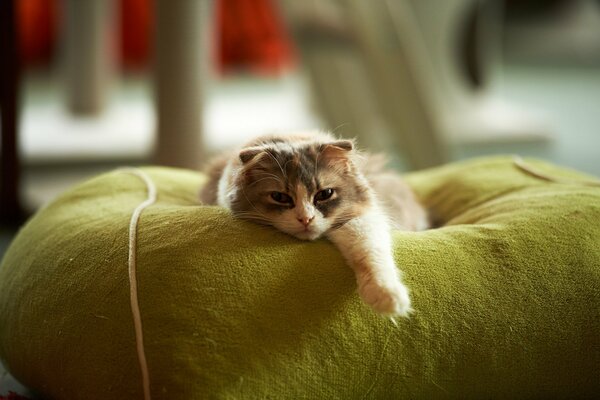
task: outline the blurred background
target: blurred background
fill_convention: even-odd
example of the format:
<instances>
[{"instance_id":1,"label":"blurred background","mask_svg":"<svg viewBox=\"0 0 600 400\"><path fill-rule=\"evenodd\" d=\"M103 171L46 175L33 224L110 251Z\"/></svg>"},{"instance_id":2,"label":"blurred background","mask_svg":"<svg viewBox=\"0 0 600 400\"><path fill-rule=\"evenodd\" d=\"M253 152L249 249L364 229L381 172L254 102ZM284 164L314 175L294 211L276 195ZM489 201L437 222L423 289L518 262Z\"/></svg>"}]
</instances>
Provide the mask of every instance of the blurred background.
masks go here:
<instances>
[{"instance_id":1,"label":"blurred background","mask_svg":"<svg viewBox=\"0 0 600 400\"><path fill-rule=\"evenodd\" d=\"M395 167L404 172L462 159L492 154L517 154L536 157L600 176L600 0L587 0L85 0L1 0L0 5L0 256L25 218L67 188L94 175L120 166L155 164L198 169L212 154L239 144L259 134L318 128L331 130L340 136L357 138L362 148L389 153ZM0 368L0 397L10 390L24 390Z\"/></svg>"},{"instance_id":2,"label":"blurred background","mask_svg":"<svg viewBox=\"0 0 600 400\"><path fill-rule=\"evenodd\" d=\"M338 136L357 137L361 147L389 153L397 169L408 171L474 156L503 153L535 156L600 176L600 2L596 0L307 0L7 0L1 2L0 28L2 149L1 182L2 222L18 222L69 186L98 173L124 165L158 164L197 169L210 155L260 134L318 128L333 130Z\"/></svg>"}]
</instances>

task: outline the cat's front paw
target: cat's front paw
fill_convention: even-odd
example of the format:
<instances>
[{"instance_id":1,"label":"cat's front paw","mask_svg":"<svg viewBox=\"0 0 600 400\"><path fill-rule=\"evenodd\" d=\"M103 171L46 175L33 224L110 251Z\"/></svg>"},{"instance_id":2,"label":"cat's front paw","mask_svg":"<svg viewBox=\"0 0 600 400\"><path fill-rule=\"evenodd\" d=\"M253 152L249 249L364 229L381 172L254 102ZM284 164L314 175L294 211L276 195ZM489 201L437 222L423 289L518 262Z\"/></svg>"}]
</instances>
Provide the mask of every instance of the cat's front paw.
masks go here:
<instances>
[{"instance_id":1,"label":"cat's front paw","mask_svg":"<svg viewBox=\"0 0 600 400\"><path fill-rule=\"evenodd\" d=\"M409 293L407 287L397 280L390 282L381 282L372 278L361 285L359 281L359 294L365 303L372 307L378 313L388 316L399 316L408 317L412 311Z\"/></svg>"}]
</instances>

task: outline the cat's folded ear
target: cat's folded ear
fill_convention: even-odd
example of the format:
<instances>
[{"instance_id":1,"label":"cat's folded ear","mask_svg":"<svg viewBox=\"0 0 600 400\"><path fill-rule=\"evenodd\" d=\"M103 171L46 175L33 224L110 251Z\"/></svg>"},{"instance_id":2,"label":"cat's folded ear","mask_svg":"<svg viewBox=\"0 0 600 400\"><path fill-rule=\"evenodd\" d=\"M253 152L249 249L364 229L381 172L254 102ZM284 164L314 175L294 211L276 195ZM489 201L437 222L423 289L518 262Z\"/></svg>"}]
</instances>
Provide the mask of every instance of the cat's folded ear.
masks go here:
<instances>
[{"instance_id":1,"label":"cat's folded ear","mask_svg":"<svg viewBox=\"0 0 600 400\"><path fill-rule=\"evenodd\" d=\"M352 140L340 140L332 142L325 144L323 150L327 148L327 147L331 147L347 151L352 151L354 148L354 141Z\"/></svg>"},{"instance_id":2,"label":"cat's folded ear","mask_svg":"<svg viewBox=\"0 0 600 400\"><path fill-rule=\"evenodd\" d=\"M256 158L260 155L260 154L265 152L265 149L261 147L248 147L250 148L245 148L241 150L239 154L239 158L243 164L247 164L247 163Z\"/></svg>"},{"instance_id":3,"label":"cat's folded ear","mask_svg":"<svg viewBox=\"0 0 600 400\"><path fill-rule=\"evenodd\" d=\"M354 142L351 140L339 140L337 141L325 143L320 146L321 159L330 166L338 169L341 174L352 169L352 160L354 157Z\"/></svg>"},{"instance_id":4,"label":"cat's folded ear","mask_svg":"<svg viewBox=\"0 0 600 400\"><path fill-rule=\"evenodd\" d=\"M346 158L349 154L354 148L354 141L350 140L338 140L331 142L325 143L321 145L319 150L324 156L332 158Z\"/></svg>"}]
</instances>

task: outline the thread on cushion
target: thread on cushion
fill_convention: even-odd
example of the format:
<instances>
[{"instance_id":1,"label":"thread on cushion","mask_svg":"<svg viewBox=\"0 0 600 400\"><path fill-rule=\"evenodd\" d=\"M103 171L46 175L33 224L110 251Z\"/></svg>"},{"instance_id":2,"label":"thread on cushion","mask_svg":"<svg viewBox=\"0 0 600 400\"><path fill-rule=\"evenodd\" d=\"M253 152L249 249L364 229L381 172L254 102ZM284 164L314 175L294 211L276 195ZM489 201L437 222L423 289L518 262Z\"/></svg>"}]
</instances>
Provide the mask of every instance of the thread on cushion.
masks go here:
<instances>
[{"instance_id":1,"label":"thread on cushion","mask_svg":"<svg viewBox=\"0 0 600 400\"><path fill-rule=\"evenodd\" d=\"M596 186L600 187L600 181L588 180L576 180L557 178L543 173L535 169L530 165L527 164L522 158L518 156L514 156L513 161L516 167L530 175L531 175L539 179L545 180L551 182L565 184L569 184L591 186Z\"/></svg>"},{"instance_id":2,"label":"thread on cushion","mask_svg":"<svg viewBox=\"0 0 600 400\"><path fill-rule=\"evenodd\" d=\"M137 176L145 183L147 190L147 198L135 208L130 220L129 229L129 243L128 266L130 289L130 300L135 332L137 354L142 376L142 381L144 396L145 400L151 400L149 372L145 352L143 338L143 330L138 298L136 267L137 239L137 229L140 216L144 209L156 202L157 194L156 186L147 174L140 170L135 168L124 168L119 171Z\"/></svg>"}]
</instances>

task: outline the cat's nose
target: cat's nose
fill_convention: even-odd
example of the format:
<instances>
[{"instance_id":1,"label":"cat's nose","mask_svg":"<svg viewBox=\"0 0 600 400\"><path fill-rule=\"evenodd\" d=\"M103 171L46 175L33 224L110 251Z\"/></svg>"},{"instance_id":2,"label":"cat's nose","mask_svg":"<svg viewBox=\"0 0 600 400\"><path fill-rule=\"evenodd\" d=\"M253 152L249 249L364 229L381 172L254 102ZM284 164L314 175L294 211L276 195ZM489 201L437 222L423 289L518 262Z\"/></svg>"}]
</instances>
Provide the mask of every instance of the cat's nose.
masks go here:
<instances>
[{"instance_id":1,"label":"cat's nose","mask_svg":"<svg viewBox=\"0 0 600 400\"><path fill-rule=\"evenodd\" d=\"M310 217L305 217L297 218L297 220L305 226L308 226L314 218L314 216Z\"/></svg>"}]
</instances>

